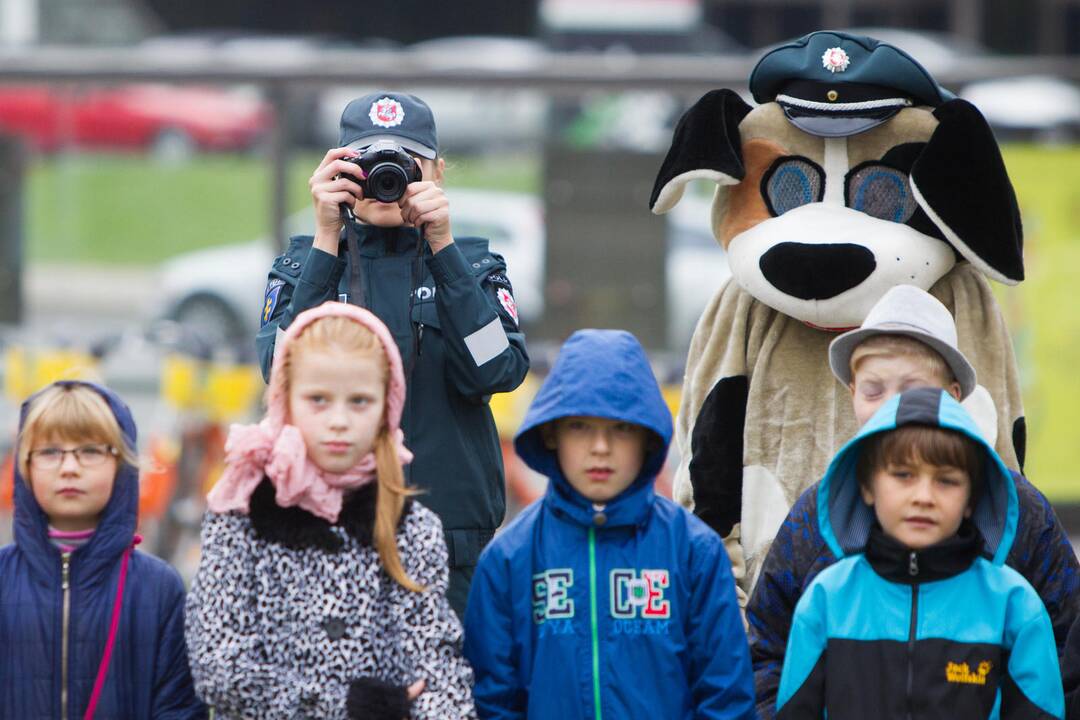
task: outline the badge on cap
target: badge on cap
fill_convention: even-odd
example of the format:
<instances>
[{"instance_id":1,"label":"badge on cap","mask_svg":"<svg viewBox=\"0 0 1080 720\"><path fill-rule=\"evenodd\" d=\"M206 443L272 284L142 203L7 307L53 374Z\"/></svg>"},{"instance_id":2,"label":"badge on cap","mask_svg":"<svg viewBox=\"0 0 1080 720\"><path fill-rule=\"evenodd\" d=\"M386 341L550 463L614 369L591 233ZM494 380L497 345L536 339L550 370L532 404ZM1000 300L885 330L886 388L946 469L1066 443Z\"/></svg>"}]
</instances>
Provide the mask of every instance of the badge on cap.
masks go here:
<instances>
[{"instance_id":1,"label":"badge on cap","mask_svg":"<svg viewBox=\"0 0 1080 720\"><path fill-rule=\"evenodd\" d=\"M515 299L507 289L499 287L496 293L499 303L512 319L516 326L519 322Z\"/></svg>"},{"instance_id":2,"label":"badge on cap","mask_svg":"<svg viewBox=\"0 0 1080 720\"><path fill-rule=\"evenodd\" d=\"M388 128L400 125L404 119L404 110L400 102L390 97L384 97L373 102L369 111L369 117L372 123L377 126Z\"/></svg>"},{"instance_id":3,"label":"badge on cap","mask_svg":"<svg viewBox=\"0 0 1080 720\"><path fill-rule=\"evenodd\" d=\"M822 56L822 61L823 67L832 73L843 72L850 66L850 59L846 52L840 47L834 47L826 50Z\"/></svg>"}]
</instances>

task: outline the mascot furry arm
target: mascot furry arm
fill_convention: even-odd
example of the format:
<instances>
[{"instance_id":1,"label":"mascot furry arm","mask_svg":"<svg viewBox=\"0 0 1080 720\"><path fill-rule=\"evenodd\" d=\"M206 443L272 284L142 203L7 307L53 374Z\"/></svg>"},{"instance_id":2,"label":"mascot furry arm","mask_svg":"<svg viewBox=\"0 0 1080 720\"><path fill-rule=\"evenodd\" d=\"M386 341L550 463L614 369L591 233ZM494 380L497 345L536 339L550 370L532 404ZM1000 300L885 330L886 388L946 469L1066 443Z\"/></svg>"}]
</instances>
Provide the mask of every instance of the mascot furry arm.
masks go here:
<instances>
[{"instance_id":1,"label":"mascot furry arm","mask_svg":"<svg viewBox=\"0 0 1080 720\"><path fill-rule=\"evenodd\" d=\"M981 385L966 403L1009 466L1021 467L1025 433L1018 375L1008 331L985 277L1013 285L1023 279L1022 234L1018 206L993 134L977 108L942 91L916 62L892 46L839 33L815 33L764 56L750 82L759 106L752 108L731 90L710 91L683 115L654 187L650 205L655 213L667 212L678 202L688 181L704 178L717 184L712 210L713 233L727 253L732 276L717 292L700 319L691 343L676 431L683 458L675 479L675 495L725 538L744 602L774 534L798 495L818 479L835 452L856 431L849 390L836 382L828 367L827 348L835 333L859 325L875 302L895 284L913 284L934 294L955 316L960 348L975 367ZM850 69L843 82L820 68L827 54L841 48Z\"/></svg>"}]
</instances>

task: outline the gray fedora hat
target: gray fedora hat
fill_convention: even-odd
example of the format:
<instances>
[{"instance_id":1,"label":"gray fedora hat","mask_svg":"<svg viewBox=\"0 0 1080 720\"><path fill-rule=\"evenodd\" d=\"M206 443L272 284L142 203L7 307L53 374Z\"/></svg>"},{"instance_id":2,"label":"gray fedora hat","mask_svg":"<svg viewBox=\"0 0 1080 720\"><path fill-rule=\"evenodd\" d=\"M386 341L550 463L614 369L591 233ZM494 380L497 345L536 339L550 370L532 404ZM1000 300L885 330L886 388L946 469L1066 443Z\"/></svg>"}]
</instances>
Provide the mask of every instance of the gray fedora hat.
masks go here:
<instances>
[{"instance_id":1,"label":"gray fedora hat","mask_svg":"<svg viewBox=\"0 0 1080 720\"><path fill-rule=\"evenodd\" d=\"M907 336L925 344L940 354L950 368L961 389L961 399L966 398L975 388L977 383L975 370L958 348L956 325L952 315L944 305L930 294L914 286L900 285L890 289L871 309L860 328L844 333L832 341L829 347L829 361L832 372L845 386L851 383L850 359L856 347L871 336L886 334Z\"/></svg>"}]
</instances>

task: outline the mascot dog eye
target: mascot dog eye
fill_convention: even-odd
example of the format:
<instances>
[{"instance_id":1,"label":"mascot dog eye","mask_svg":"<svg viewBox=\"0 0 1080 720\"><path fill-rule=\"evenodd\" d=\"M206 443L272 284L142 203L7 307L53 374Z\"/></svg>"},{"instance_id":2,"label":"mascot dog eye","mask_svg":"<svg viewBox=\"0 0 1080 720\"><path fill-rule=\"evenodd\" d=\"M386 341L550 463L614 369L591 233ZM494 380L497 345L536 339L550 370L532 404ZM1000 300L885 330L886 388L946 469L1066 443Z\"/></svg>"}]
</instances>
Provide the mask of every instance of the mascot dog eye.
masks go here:
<instances>
[{"instance_id":1,"label":"mascot dog eye","mask_svg":"<svg viewBox=\"0 0 1080 720\"><path fill-rule=\"evenodd\" d=\"M910 284L937 296L955 316L960 346L977 370L983 410L972 410L1008 464L1022 462L1024 430L1018 375L1008 333L986 278L1013 285L1023 279L1022 231L1016 199L991 130L977 108L942 89L916 61L899 49L870 38L837 32L816 32L768 52L752 71L749 86L757 105L751 108L734 90L709 91L681 117L654 187L649 207L658 214L672 209L692 179L716 182L711 230L727 255L732 277L719 288L698 324L688 360L677 432L684 459L675 477L675 494L746 555L732 557L743 590L749 591L756 568L790 504L821 475L832 456L856 430L848 390L837 384L827 366L827 347L835 332L860 325L873 305L892 287Z\"/></svg>"}]
</instances>

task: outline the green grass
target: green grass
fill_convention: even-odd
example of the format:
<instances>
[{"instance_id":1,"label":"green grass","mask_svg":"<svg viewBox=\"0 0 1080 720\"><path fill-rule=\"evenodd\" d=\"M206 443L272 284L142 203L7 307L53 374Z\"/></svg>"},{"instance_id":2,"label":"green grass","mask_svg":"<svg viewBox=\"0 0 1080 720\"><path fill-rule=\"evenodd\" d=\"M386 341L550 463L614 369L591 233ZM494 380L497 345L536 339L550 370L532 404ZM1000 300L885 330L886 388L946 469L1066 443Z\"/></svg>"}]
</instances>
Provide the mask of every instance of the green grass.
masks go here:
<instances>
[{"instance_id":1,"label":"green grass","mask_svg":"<svg viewBox=\"0 0 1080 720\"><path fill-rule=\"evenodd\" d=\"M1021 205L1025 229L1026 281L1014 288L999 288L997 293L1013 334L1023 383L1028 429L1027 476L1054 501L1080 501L1080 378L1080 312L1077 307L1077 288L1080 277L1080 147L1051 148L1019 145L1005 148L1004 156Z\"/></svg>"},{"instance_id":2,"label":"green grass","mask_svg":"<svg viewBox=\"0 0 1080 720\"><path fill-rule=\"evenodd\" d=\"M244 241L270 234L269 200L271 179L267 160L252 156L204 155L178 165L156 164L146 156L117 154L84 154L42 158L30 168L27 189L27 257L32 261L116 263L132 265L150 265L177 254L204 247ZM448 186L485 187L534 192L540 186L537 161L522 157L511 162L450 158L447 173ZM299 210L311 204L306 181L323 156L317 153L301 153L291 158L287 184L289 212Z\"/></svg>"}]
</instances>

